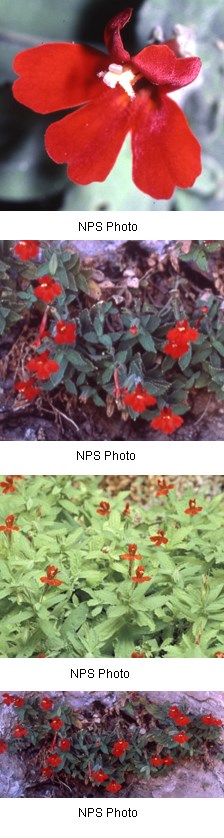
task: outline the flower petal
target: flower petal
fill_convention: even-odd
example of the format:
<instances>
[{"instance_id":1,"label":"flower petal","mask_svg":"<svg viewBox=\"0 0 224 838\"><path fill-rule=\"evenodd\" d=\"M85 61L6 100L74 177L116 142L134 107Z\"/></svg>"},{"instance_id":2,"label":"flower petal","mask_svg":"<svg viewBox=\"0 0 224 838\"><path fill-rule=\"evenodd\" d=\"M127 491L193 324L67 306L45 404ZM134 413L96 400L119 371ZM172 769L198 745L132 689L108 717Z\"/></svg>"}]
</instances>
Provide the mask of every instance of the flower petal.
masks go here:
<instances>
[{"instance_id":1,"label":"flower petal","mask_svg":"<svg viewBox=\"0 0 224 838\"><path fill-rule=\"evenodd\" d=\"M132 15L132 9L130 7L120 12L114 17L110 20L105 29L104 34L104 38L105 44L107 48L111 59L116 62L121 63L130 59L130 54L124 49L120 33L120 30L123 29L130 19Z\"/></svg>"},{"instance_id":2,"label":"flower petal","mask_svg":"<svg viewBox=\"0 0 224 838\"><path fill-rule=\"evenodd\" d=\"M68 164L68 175L74 182L84 185L96 181L103 181L111 170L115 162L131 123L131 109L129 97L122 91L108 89L98 99L58 122L53 124L48 128L45 136L47 152L55 162Z\"/></svg>"},{"instance_id":3,"label":"flower petal","mask_svg":"<svg viewBox=\"0 0 224 838\"><path fill-rule=\"evenodd\" d=\"M196 178L201 173L200 146L190 129L184 115L175 102L165 96L150 99L145 91L141 91L141 95L136 98L136 117L132 132L133 166L133 180L138 188L156 199L169 199L173 193L175 186L186 188L192 186Z\"/></svg>"},{"instance_id":4,"label":"flower petal","mask_svg":"<svg viewBox=\"0 0 224 838\"><path fill-rule=\"evenodd\" d=\"M137 55L132 60L132 65L142 73L142 75L154 84L165 86L162 92L166 92L181 88L191 83L198 75L201 67L201 63L200 59L196 57L182 58L177 58L172 50L166 45L153 45L145 48Z\"/></svg>"},{"instance_id":5,"label":"flower petal","mask_svg":"<svg viewBox=\"0 0 224 838\"><path fill-rule=\"evenodd\" d=\"M97 73L108 68L108 57L101 52L93 48L69 43L54 43L36 47L20 53L15 57L13 69L21 78L15 81L13 87L13 95L19 102L37 112L42 113L48 113L82 104L98 94L102 81L97 77Z\"/></svg>"}]
</instances>

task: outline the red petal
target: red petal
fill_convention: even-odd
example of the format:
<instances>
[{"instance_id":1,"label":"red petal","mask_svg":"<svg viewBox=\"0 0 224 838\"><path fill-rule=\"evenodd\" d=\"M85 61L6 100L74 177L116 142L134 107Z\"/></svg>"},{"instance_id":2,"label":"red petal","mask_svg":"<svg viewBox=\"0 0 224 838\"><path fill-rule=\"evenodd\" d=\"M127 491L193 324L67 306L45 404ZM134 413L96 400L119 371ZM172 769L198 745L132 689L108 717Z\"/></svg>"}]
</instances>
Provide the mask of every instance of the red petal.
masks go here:
<instances>
[{"instance_id":1,"label":"red petal","mask_svg":"<svg viewBox=\"0 0 224 838\"><path fill-rule=\"evenodd\" d=\"M84 185L96 181L103 181L112 169L130 126L130 116L131 110L130 101L126 94L119 90L112 90L108 89L98 99L58 122L53 124L48 128L45 136L46 140L46 149L51 158L58 163L68 163L68 175L74 182Z\"/></svg>"},{"instance_id":2,"label":"red petal","mask_svg":"<svg viewBox=\"0 0 224 838\"><path fill-rule=\"evenodd\" d=\"M79 45L66 43L47 44L30 49L18 54L15 58L13 69L21 78L15 81L13 87L13 92L16 99L23 104L40 113L48 113L58 110L72 107L86 102L98 93L102 81L97 77L97 73L108 68L108 57L96 49Z\"/></svg>"},{"instance_id":3,"label":"red petal","mask_svg":"<svg viewBox=\"0 0 224 838\"><path fill-rule=\"evenodd\" d=\"M146 78L154 84L159 85L166 86L162 92L166 92L181 88L191 83L198 75L201 67L201 63L200 59L196 57L182 58L177 58L172 50L167 45L153 45L145 48L136 56L132 59L132 63L143 75Z\"/></svg>"},{"instance_id":4,"label":"red petal","mask_svg":"<svg viewBox=\"0 0 224 838\"><path fill-rule=\"evenodd\" d=\"M129 7L112 18L107 25L104 32L104 38L105 44L107 48L111 59L115 62L122 63L130 59L130 54L124 49L120 33L120 30L123 29L130 19L132 15L132 8Z\"/></svg>"},{"instance_id":5,"label":"red petal","mask_svg":"<svg viewBox=\"0 0 224 838\"><path fill-rule=\"evenodd\" d=\"M167 199L171 197L176 186L183 188L191 187L201 171L200 152L200 146L190 129L184 115L176 103L166 96L150 99L144 90L136 99L136 117L132 135L133 163L133 179L137 187L147 194L157 199Z\"/></svg>"}]
</instances>

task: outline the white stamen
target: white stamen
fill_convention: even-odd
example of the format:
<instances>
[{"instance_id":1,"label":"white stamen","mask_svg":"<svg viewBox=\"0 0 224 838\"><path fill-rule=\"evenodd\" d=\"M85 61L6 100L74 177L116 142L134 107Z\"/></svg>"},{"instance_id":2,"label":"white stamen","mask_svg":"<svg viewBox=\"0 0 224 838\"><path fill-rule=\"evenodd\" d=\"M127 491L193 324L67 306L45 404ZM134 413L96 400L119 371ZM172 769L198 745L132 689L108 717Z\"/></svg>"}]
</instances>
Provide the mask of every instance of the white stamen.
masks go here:
<instances>
[{"instance_id":1,"label":"white stamen","mask_svg":"<svg viewBox=\"0 0 224 838\"><path fill-rule=\"evenodd\" d=\"M132 86L132 82L134 78L134 75L131 70L127 70L123 69L122 65L114 64L110 64L107 72L102 71L97 74L103 81L106 85L113 89L114 89L118 83L122 87L131 99L135 97L135 93Z\"/></svg>"}]
</instances>

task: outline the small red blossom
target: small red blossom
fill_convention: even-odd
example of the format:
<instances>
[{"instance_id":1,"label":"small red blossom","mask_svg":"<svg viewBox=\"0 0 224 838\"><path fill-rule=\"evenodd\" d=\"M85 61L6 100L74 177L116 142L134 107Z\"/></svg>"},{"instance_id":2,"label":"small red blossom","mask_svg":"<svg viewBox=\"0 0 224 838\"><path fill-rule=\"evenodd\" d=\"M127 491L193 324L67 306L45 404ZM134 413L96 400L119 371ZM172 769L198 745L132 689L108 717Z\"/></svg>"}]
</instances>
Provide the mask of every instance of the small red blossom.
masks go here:
<instances>
[{"instance_id":1,"label":"small red blossom","mask_svg":"<svg viewBox=\"0 0 224 838\"><path fill-rule=\"evenodd\" d=\"M125 516L129 516L130 514L130 506L129 502L126 502L125 506L122 512L122 515Z\"/></svg>"},{"instance_id":2,"label":"small red blossom","mask_svg":"<svg viewBox=\"0 0 224 838\"><path fill-rule=\"evenodd\" d=\"M204 314L206 314L208 311L208 306L204 306L201 308L201 312Z\"/></svg>"},{"instance_id":3,"label":"small red blossom","mask_svg":"<svg viewBox=\"0 0 224 838\"><path fill-rule=\"evenodd\" d=\"M53 701L47 697L45 699L44 697L40 703L40 707L45 711L51 710L53 706Z\"/></svg>"},{"instance_id":4,"label":"small red blossom","mask_svg":"<svg viewBox=\"0 0 224 838\"><path fill-rule=\"evenodd\" d=\"M151 581L151 577L147 576L144 575L144 567L145 566L141 565L137 567L135 576L132 576L132 581L136 584L142 583L144 582Z\"/></svg>"},{"instance_id":5,"label":"small red blossom","mask_svg":"<svg viewBox=\"0 0 224 838\"><path fill-rule=\"evenodd\" d=\"M24 698L15 696L14 699L14 707L19 708L23 707L25 702L25 700Z\"/></svg>"},{"instance_id":6,"label":"small red blossom","mask_svg":"<svg viewBox=\"0 0 224 838\"><path fill-rule=\"evenodd\" d=\"M191 719L183 714L177 712L174 718L175 724L181 726L185 726L189 724L191 720Z\"/></svg>"},{"instance_id":7,"label":"small red blossom","mask_svg":"<svg viewBox=\"0 0 224 838\"><path fill-rule=\"evenodd\" d=\"M0 754L2 754L6 751L8 750L8 745L2 740L0 740Z\"/></svg>"},{"instance_id":8,"label":"small red blossom","mask_svg":"<svg viewBox=\"0 0 224 838\"><path fill-rule=\"evenodd\" d=\"M188 320L177 321L175 327L168 331L166 336L169 342L176 341L180 346L182 341L183 344L190 342L193 342L197 340L199 336L199 332L188 324Z\"/></svg>"},{"instance_id":9,"label":"small red blossom","mask_svg":"<svg viewBox=\"0 0 224 838\"><path fill-rule=\"evenodd\" d=\"M2 494L13 493L16 491L16 487L14 485L13 481L13 477L9 476L7 476L5 482L4 481L0 482L0 487L4 488Z\"/></svg>"},{"instance_id":10,"label":"small red blossom","mask_svg":"<svg viewBox=\"0 0 224 838\"><path fill-rule=\"evenodd\" d=\"M99 505L99 508L95 511L99 514L103 516L111 514L110 513L110 505L109 503L105 501L101 501Z\"/></svg>"},{"instance_id":11,"label":"small red blossom","mask_svg":"<svg viewBox=\"0 0 224 838\"><path fill-rule=\"evenodd\" d=\"M189 740L189 736L188 738L187 734L181 733L173 735L173 740L175 741L179 743L177 744L183 744Z\"/></svg>"},{"instance_id":12,"label":"small red blossom","mask_svg":"<svg viewBox=\"0 0 224 838\"><path fill-rule=\"evenodd\" d=\"M202 511L202 507L198 507L197 508L195 499L191 500L189 500L189 506L185 511L184 509L185 514L188 514L195 515Z\"/></svg>"},{"instance_id":13,"label":"small red blossom","mask_svg":"<svg viewBox=\"0 0 224 838\"><path fill-rule=\"evenodd\" d=\"M131 658L145 658L145 657L144 653L139 653L135 651L133 651L132 655L131 653Z\"/></svg>"},{"instance_id":14,"label":"small red blossom","mask_svg":"<svg viewBox=\"0 0 224 838\"><path fill-rule=\"evenodd\" d=\"M53 773L52 769L49 767L44 767L44 765L41 769L41 773L44 777L48 778L52 777Z\"/></svg>"},{"instance_id":15,"label":"small red blossom","mask_svg":"<svg viewBox=\"0 0 224 838\"><path fill-rule=\"evenodd\" d=\"M178 359L188 352L189 348L189 343L183 343L185 342L178 343L177 340L171 340L173 341L169 341L164 345L163 350L164 353L176 359Z\"/></svg>"},{"instance_id":16,"label":"small red blossom","mask_svg":"<svg viewBox=\"0 0 224 838\"><path fill-rule=\"evenodd\" d=\"M14 729L13 734L14 738L19 738L28 735L28 731L27 730L22 724L18 724Z\"/></svg>"},{"instance_id":17,"label":"small red blossom","mask_svg":"<svg viewBox=\"0 0 224 838\"><path fill-rule=\"evenodd\" d=\"M168 713L168 717L174 717L180 713L179 709L176 705L172 705L170 708L169 712Z\"/></svg>"},{"instance_id":18,"label":"small red blossom","mask_svg":"<svg viewBox=\"0 0 224 838\"><path fill-rule=\"evenodd\" d=\"M62 290L62 286L58 283L53 280L51 276L47 275L36 280L40 284L32 291L38 300L39 299L46 303L46 304L54 302L55 297L60 296Z\"/></svg>"},{"instance_id":19,"label":"small red blossom","mask_svg":"<svg viewBox=\"0 0 224 838\"><path fill-rule=\"evenodd\" d=\"M62 583L62 581L56 578L55 578L58 571L58 567L57 569L54 565L52 566L48 566L46 569L46 573L47 575L43 577L40 577L40 581L45 584L47 584L51 586L60 586Z\"/></svg>"},{"instance_id":20,"label":"small red blossom","mask_svg":"<svg viewBox=\"0 0 224 838\"><path fill-rule=\"evenodd\" d=\"M167 755L164 759L163 757L163 764L168 766L172 764L174 762L174 758L170 757L172 756Z\"/></svg>"},{"instance_id":21,"label":"small red blossom","mask_svg":"<svg viewBox=\"0 0 224 838\"><path fill-rule=\"evenodd\" d=\"M126 8L109 21L104 32L104 39L109 55L91 47L65 43L54 43L42 45L26 50L16 56L13 69L20 77L13 85L14 97L21 103L39 113L52 113L58 110L77 108L74 112L49 126L45 136L46 149L50 157L57 163L68 163L68 176L75 182L83 185L96 181L104 181L113 167L127 134L131 132L133 160L133 181L139 189L157 199L170 198L176 185L185 188L191 187L201 170L200 145L192 133L185 117L178 105L167 95L191 83L199 75L201 63L198 57L177 57L171 43L147 46L139 53L133 57L124 49L120 32L130 19L132 8Z\"/></svg>"},{"instance_id":22,"label":"small red blossom","mask_svg":"<svg viewBox=\"0 0 224 838\"><path fill-rule=\"evenodd\" d=\"M156 398L147 393L147 389L143 388L140 382L136 387L133 393L127 393L123 398L124 404L129 407L135 412L140 414L144 412L147 408L156 404Z\"/></svg>"},{"instance_id":23,"label":"small red blossom","mask_svg":"<svg viewBox=\"0 0 224 838\"><path fill-rule=\"evenodd\" d=\"M34 377L31 377L30 379L18 381L15 385L15 389L23 395L26 400L30 401L36 398L39 394L40 393L40 389L36 386L36 382Z\"/></svg>"},{"instance_id":24,"label":"small red blossom","mask_svg":"<svg viewBox=\"0 0 224 838\"><path fill-rule=\"evenodd\" d=\"M39 241L33 240L23 240L25 241L20 241L15 245L13 249L14 255L18 256L22 261L26 261L39 255Z\"/></svg>"},{"instance_id":25,"label":"small red blossom","mask_svg":"<svg viewBox=\"0 0 224 838\"><path fill-rule=\"evenodd\" d=\"M170 435L178 428L183 424L183 419L178 415L174 414L171 408L165 408L160 411L159 416L155 417L150 424L153 429L157 430L161 430L163 434Z\"/></svg>"},{"instance_id":26,"label":"small red blossom","mask_svg":"<svg viewBox=\"0 0 224 838\"><path fill-rule=\"evenodd\" d=\"M69 751L71 746L71 740L67 738L63 738L65 739L61 739L59 745L60 749L64 751Z\"/></svg>"},{"instance_id":27,"label":"small red blossom","mask_svg":"<svg viewBox=\"0 0 224 838\"><path fill-rule=\"evenodd\" d=\"M129 743L126 741L122 739L121 739L116 742L115 742L113 746L112 753L114 756L118 757L122 756L125 751L125 750L129 748Z\"/></svg>"},{"instance_id":28,"label":"small red blossom","mask_svg":"<svg viewBox=\"0 0 224 838\"><path fill-rule=\"evenodd\" d=\"M216 658L224 658L224 653L220 651L217 651L214 656Z\"/></svg>"},{"instance_id":29,"label":"small red blossom","mask_svg":"<svg viewBox=\"0 0 224 838\"><path fill-rule=\"evenodd\" d=\"M157 482L158 488L156 492L156 496L168 495L169 491L175 487L175 484L167 484L166 480L163 478L164 479L159 479Z\"/></svg>"},{"instance_id":30,"label":"small red blossom","mask_svg":"<svg viewBox=\"0 0 224 838\"><path fill-rule=\"evenodd\" d=\"M55 752L47 758L47 760L48 764L54 768L61 764L62 760L62 758Z\"/></svg>"},{"instance_id":31,"label":"small red blossom","mask_svg":"<svg viewBox=\"0 0 224 838\"><path fill-rule=\"evenodd\" d=\"M52 729L56 731L60 730L64 725L64 724L59 717L54 717L49 723Z\"/></svg>"},{"instance_id":32,"label":"small red blossom","mask_svg":"<svg viewBox=\"0 0 224 838\"><path fill-rule=\"evenodd\" d=\"M67 323L63 320L58 322L56 326L56 334L54 337L54 342L58 344L70 344L76 341L76 325L73 323Z\"/></svg>"},{"instance_id":33,"label":"small red blossom","mask_svg":"<svg viewBox=\"0 0 224 838\"><path fill-rule=\"evenodd\" d=\"M206 726L222 726L223 723L221 719L217 719L210 714L207 715L202 717L201 720Z\"/></svg>"},{"instance_id":34,"label":"small red blossom","mask_svg":"<svg viewBox=\"0 0 224 838\"><path fill-rule=\"evenodd\" d=\"M52 374L56 372L60 369L60 365L55 361L49 357L49 351L45 349L45 351L34 357L34 358L27 362L27 368L30 372L34 372L36 374L38 379L43 380L48 380Z\"/></svg>"},{"instance_id":35,"label":"small red blossom","mask_svg":"<svg viewBox=\"0 0 224 838\"><path fill-rule=\"evenodd\" d=\"M137 326L135 325L134 325L130 327L129 332L133 335L135 336L138 332L139 331Z\"/></svg>"},{"instance_id":36,"label":"small red blossom","mask_svg":"<svg viewBox=\"0 0 224 838\"><path fill-rule=\"evenodd\" d=\"M19 531L20 528L18 526L14 526L15 515L10 515L5 518L5 525L1 525L0 527L0 531L3 531L9 534L10 534L14 531Z\"/></svg>"},{"instance_id":37,"label":"small red blossom","mask_svg":"<svg viewBox=\"0 0 224 838\"><path fill-rule=\"evenodd\" d=\"M9 705L14 704L14 696L12 696L8 693L3 693L2 699L3 703L7 706L11 706Z\"/></svg>"},{"instance_id":38,"label":"small red blossom","mask_svg":"<svg viewBox=\"0 0 224 838\"><path fill-rule=\"evenodd\" d=\"M96 782L100 783L105 781L105 780L109 779L109 775L105 773L102 769L97 770L99 771L93 772L91 774L91 779L92 779Z\"/></svg>"},{"instance_id":39,"label":"small red blossom","mask_svg":"<svg viewBox=\"0 0 224 838\"><path fill-rule=\"evenodd\" d=\"M137 561L141 561L142 557L140 554L137 554L137 545L135 544L129 544L128 547L128 553L124 553L119 557L123 560L127 560L131 562L137 560Z\"/></svg>"},{"instance_id":40,"label":"small red blossom","mask_svg":"<svg viewBox=\"0 0 224 838\"><path fill-rule=\"evenodd\" d=\"M114 780L112 780L106 787L107 790L113 794L116 794L122 787L122 785L118 783Z\"/></svg>"},{"instance_id":41,"label":"small red blossom","mask_svg":"<svg viewBox=\"0 0 224 838\"><path fill-rule=\"evenodd\" d=\"M168 543L168 539L164 536L164 531L159 530L156 536L150 537L150 541L154 542L155 544L155 546L161 546L162 544L166 544Z\"/></svg>"},{"instance_id":42,"label":"small red blossom","mask_svg":"<svg viewBox=\"0 0 224 838\"><path fill-rule=\"evenodd\" d=\"M46 658L46 655L41 653L37 655L37 658Z\"/></svg>"},{"instance_id":43,"label":"small red blossom","mask_svg":"<svg viewBox=\"0 0 224 838\"><path fill-rule=\"evenodd\" d=\"M150 759L149 763L155 767L159 767L163 765L163 759L161 757L157 756L155 756Z\"/></svg>"}]
</instances>

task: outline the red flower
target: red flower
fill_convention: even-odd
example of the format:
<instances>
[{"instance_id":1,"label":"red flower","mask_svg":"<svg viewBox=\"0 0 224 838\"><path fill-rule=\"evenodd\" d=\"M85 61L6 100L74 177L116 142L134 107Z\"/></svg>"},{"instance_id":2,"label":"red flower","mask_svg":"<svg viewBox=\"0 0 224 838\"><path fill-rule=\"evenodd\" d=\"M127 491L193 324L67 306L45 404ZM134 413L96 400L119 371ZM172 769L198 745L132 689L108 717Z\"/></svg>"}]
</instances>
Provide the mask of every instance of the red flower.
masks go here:
<instances>
[{"instance_id":1,"label":"red flower","mask_svg":"<svg viewBox=\"0 0 224 838\"><path fill-rule=\"evenodd\" d=\"M53 775L53 772L50 767L42 767L41 769L41 773L44 777L49 778Z\"/></svg>"},{"instance_id":2,"label":"red flower","mask_svg":"<svg viewBox=\"0 0 224 838\"><path fill-rule=\"evenodd\" d=\"M135 576L132 576L132 581L137 584L140 583L146 582L147 581L151 581L151 577L147 576L144 576L144 567L145 566L141 565L137 567Z\"/></svg>"},{"instance_id":3,"label":"red flower","mask_svg":"<svg viewBox=\"0 0 224 838\"><path fill-rule=\"evenodd\" d=\"M126 502L125 506L121 514L124 516L128 516L130 513L130 506L129 502Z\"/></svg>"},{"instance_id":4,"label":"red flower","mask_svg":"<svg viewBox=\"0 0 224 838\"><path fill-rule=\"evenodd\" d=\"M59 586L63 583L62 582L61 580L55 578L58 571L58 570L59 569L54 566L48 566L46 569L46 574L48 574L44 577L40 577L40 581L45 584L47 584L51 586Z\"/></svg>"},{"instance_id":5,"label":"red flower","mask_svg":"<svg viewBox=\"0 0 224 838\"><path fill-rule=\"evenodd\" d=\"M131 658L145 658L145 657L144 653L138 653L135 651L131 654Z\"/></svg>"},{"instance_id":6,"label":"red flower","mask_svg":"<svg viewBox=\"0 0 224 838\"><path fill-rule=\"evenodd\" d=\"M31 360L27 362L27 369L32 372L36 373L37 377L42 380L48 380L52 374L56 372L60 369L60 365L55 361L49 358L49 352L50 351L46 350L35 357Z\"/></svg>"},{"instance_id":7,"label":"red flower","mask_svg":"<svg viewBox=\"0 0 224 838\"><path fill-rule=\"evenodd\" d=\"M136 335L138 332L138 327L135 325L134 325L130 327L129 331L132 335Z\"/></svg>"},{"instance_id":8,"label":"red flower","mask_svg":"<svg viewBox=\"0 0 224 838\"><path fill-rule=\"evenodd\" d=\"M161 546L161 544L166 544L168 543L168 539L165 537L164 536L164 531L159 530L156 536L150 537L150 540L155 543L155 546Z\"/></svg>"},{"instance_id":9,"label":"red flower","mask_svg":"<svg viewBox=\"0 0 224 838\"><path fill-rule=\"evenodd\" d=\"M19 738L28 735L28 731L27 730L23 725L19 724L14 728L13 734L14 738Z\"/></svg>"},{"instance_id":10,"label":"red flower","mask_svg":"<svg viewBox=\"0 0 224 838\"><path fill-rule=\"evenodd\" d=\"M189 738L186 734L182 733L178 733L180 734L176 734L173 736L173 740L179 743L179 744L183 744L189 740Z\"/></svg>"},{"instance_id":11,"label":"red flower","mask_svg":"<svg viewBox=\"0 0 224 838\"><path fill-rule=\"evenodd\" d=\"M26 261L32 258L35 258L39 253L39 241L33 240L23 240L25 241L20 241L14 246L13 251L15 255L19 256L22 261Z\"/></svg>"},{"instance_id":12,"label":"red flower","mask_svg":"<svg viewBox=\"0 0 224 838\"><path fill-rule=\"evenodd\" d=\"M191 500L189 500L189 509L188 507L185 511L184 509L185 514L197 515L201 510L202 512L202 507L198 507L197 508L195 499Z\"/></svg>"},{"instance_id":13,"label":"red flower","mask_svg":"<svg viewBox=\"0 0 224 838\"><path fill-rule=\"evenodd\" d=\"M206 726L222 726L222 724L223 724L221 719L217 719L210 714L207 715L202 717L201 720Z\"/></svg>"},{"instance_id":14,"label":"red flower","mask_svg":"<svg viewBox=\"0 0 224 838\"><path fill-rule=\"evenodd\" d=\"M40 577L40 581L45 584L47 584L51 586L60 586L62 583L62 581L58 579L50 579L46 576L47 577Z\"/></svg>"},{"instance_id":15,"label":"red flower","mask_svg":"<svg viewBox=\"0 0 224 838\"><path fill-rule=\"evenodd\" d=\"M14 696L12 696L8 693L3 693L2 699L3 703L7 706L11 706L9 705L14 704Z\"/></svg>"},{"instance_id":16,"label":"red flower","mask_svg":"<svg viewBox=\"0 0 224 838\"><path fill-rule=\"evenodd\" d=\"M167 716L172 718L179 714L179 709L176 705L172 705L174 706L171 706L169 711Z\"/></svg>"},{"instance_id":17,"label":"red flower","mask_svg":"<svg viewBox=\"0 0 224 838\"><path fill-rule=\"evenodd\" d=\"M64 724L59 717L54 717L49 723L52 729L56 731L60 730L64 725Z\"/></svg>"},{"instance_id":18,"label":"red flower","mask_svg":"<svg viewBox=\"0 0 224 838\"><path fill-rule=\"evenodd\" d=\"M119 557L123 560L127 560L131 562L137 560L137 561L141 561L142 557L140 554L137 554L137 545L135 544L129 544L128 547L128 553L123 554Z\"/></svg>"},{"instance_id":19,"label":"red flower","mask_svg":"<svg viewBox=\"0 0 224 838\"><path fill-rule=\"evenodd\" d=\"M18 708L23 707L25 702L24 698L15 696L14 699L14 707Z\"/></svg>"},{"instance_id":20,"label":"red flower","mask_svg":"<svg viewBox=\"0 0 224 838\"><path fill-rule=\"evenodd\" d=\"M41 653L37 655L37 658L46 658L46 655L45 654L41 654Z\"/></svg>"},{"instance_id":21,"label":"red flower","mask_svg":"<svg viewBox=\"0 0 224 838\"><path fill-rule=\"evenodd\" d=\"M39 395L40 391L40 390L36 385L35 378L31 378L25 381L20 381L15 384L15 389L23 394L24 396L27 400L31 400L35 398Z\"/></svg>"},{"instance_id":22,"label":"red flower","mask_svg":"<svg viewBox=\"0 0 224 838\"><path fill-rule=\"evenodd\" d=\"M177 321L175 327L168 331L166 336L168 339L168 341L176 341L179 345L184 344L187 342L196 341L199 336L199 332L194 328L189 326L188 321L186 319L182 321Z\"/></svg>"},{"instance_id":23,"label":"red flower","mask_svg":"<svg viewBox=\"0 0 224 838\"><path fill-rule=\"evenodd\" d=\"M4 531L9 534L10 534L14 531L19 531L20 528L17 526L13 526L15 518L15 516L14 515L10 515L6 517L5 521L5 525L0 526L0 531Z\"/></svg>"},{"instance_id":24,"label":"red flower","mask_svg":"<svg viewBox=\"0 0 224 838\"><path fill-rule=\"evenodd\" d=\"M13 84L14 96L18 101L37 112L46 113L79 105L84 106L48 127L46 134L46 151L58 163L68 163L68 176L75 182L83 185L95 181L103 181L112 169L127 133L131 130L133 158L133 180L138 188L158 199L170 198L175 186L185 188L191 186L201 171L199 144L189 128L185 118L178 105L166 95L191 83L199 74L201 63L197 57L177 58L173 50L165 44L148 46L132 59L123 46L120 31L130 19L133 10L128 8L114 17L107 25L104 35L109 57L98 50L77 44L53 43L35 47L17 55L14 62L14 70L22 77Z\"/></svg>"},{"instance_id":25,"label":"red flower","mask_svg":"<svg viewBox=\"0 0 224 838\"><path fill-rule=\"evenodd\" d=\"M172 756L167 755L164 759L163 757L163 764L168 766L172 764L174 762L174 758L170 757Z\"/></svg>"},{"instance_id":26,"label":"red flower","mask_svg":"<svg viewBox=\"0 0 224 838\"><path fill-rule=\"evenodd\" d=\"M224 653L220 652L222 651L217 651L214 656L216 658L224 658Z\"/></svg>"},{"instance_id":27,"label":"red flower","mask_svg":"<svg viewBox=\"0 0 224 838\"><path fill-rule=\"evenodd\" d=\"M156 492L156 496L167 495L172 488L174 488L175 484L167 484L165 479L163 478L164 479L160 479L157 481L158 489Z\"/></svg>"},{"instance_id":28,"label":"red flower","mask_svg":"<svg viewBox=\"0 0 224 838\"><path fill-rule=\"evenodd\" d=\"M34 295L39 299L46 303L52 303L55 297L60 295L62 291L62 286L58 283L53 280L51 276L47 275L43 277L37 279L38 284L39 282L39 287L36 287L33 291Z\"/></svg>"},{"instance_id":29,"label":"red flower","mask_svg":"<svg viewBox=\"0 0 224 838\"><path fill-rule=\"evenodd\" d=\"M185 342L178 343L178 341L176 340L172 340L165 344L163 348L163 352L168 355L172 357L177 359L182 357L189 349L189 343L183 343Z\"/></svg>"},{"instance_id":30,"label":"red flower","mask_svg":"<svg viewBox=\"0 0 224 838\"><path fill-rule=\"evenodd\" d=\"M67 738L63 739L61 739L60 742L59 746L61 750L68 751L70 750L71 744L71 740L70 740Z\"/></svg>"},{"instance_id":31,"label":"red flower","mask_svg":"<svg viewBox=\"0 0 224 838\"><path fill-rule=\"evenodd\" d=\"M113 746L112 753L114 756L118 757L122 756L125 751L125 750L129 748L129 743L126 741L122 739L121 739L116 742L115 742Z\"/></svg>"},{"instance_id":32,"label":"red flower","mask_svg":"<svg viewBox=\"0 0 224 838\"><path fill-rule=\"evenodd\" d=\"M67 323L63 320L58 322L56 326L56 334L54 338L54 342L58 344L70 344L76 341L76 325L73 323Z\"/></svg>"},{"instance_id":33,"label":"red flower","mask_svg":"<svg viewBox=\"0 0 224 838\"><path fill-rule=\"evenodd\" d=\"M13 483L13 477L9 476L7 476L5 482L0 482L0 487L4 488L2 494L13 493L15 492L16 488Z\"/></svg>"},{"instance_id":34,"label":"red flower","mask_svg":"<svg viewBox=\"0 0 224 838\"><path fill-rule=\"evenodd\" d=\"M102 501L101 503L100 501L99 508L95 511L99 514L104 516L105 515L109 515L110 513L110 505L108 502Z\"/></svg>"},{"instance_id":35,"label":"red flower","mask_svg":"<svg viewBox=\"0 0 224 838\"><path fill-rule=\"evenodd\" d=\"M159 767L163 765L163 759L161 757L157 756L151 758L149 762L149 763L155 767Z\"/></svg>"},{"instance_id":36,"label":"red flower","mask_svg":"<svg viewBox=\"0 0 224 838\"><path fill-rule=\"evenodd\" d=\"M8 751L8 745L2 740L0 740L0 754L3 754L7 749Z\"/></svg>"},{"instance_id":37,"label":"red flower","mask_svg":"<svg viewBox=\"0 0 224 838\"><path fill-rule=\"evenodd\" d=\"M114 780L112 780L106 787L106 789L112 793L112 794L116 794L122 787L122 785L118 783Z\"/></svg>"},{"instance_id":38,"label":"red flower","mask_svg":"<svg viewBox=\"0 0 224 838\"><path fill-rule=\"evenodd\" d=\"M178 428L183 424L183 419L179 416L173 413L171 408L165 408L160 411L159 416L155 417L150 423L152 427L156 430L161 430L164 434L169 435L171 434Z\"/></svg>"},{"instance_id":39,"label":"red flower","mask_svg":"<svg viewBox=\"0 0 224 838\"><path fill-rule=\"evenodd\" d=\"M57 767L62 761L61 757L59 757L57 753L54 753L48 757L47 760L48 764L53 767Z\"/></svg>"},{"instance_id":40,"label":"red flower","mask_svg":"<svg viewBox=\"0 0 224 838\"><path fill-rule=\"evenodd\" d=\"M125 405L129 407L135 412L140 413L144 412L147 408L156 404L156 399L152 396L148 394L145 388L143 388L140 382L136 387L134 393L128 393L124 396L123 400Z\"/></svg>"},{"instance_id":41,"label":"red flower","mask_svg":"<svg viewBox=\"0 0 224 838\"><path fill-rule=\"evenodd\" d=\"M100 769L96 772L92 772L91 775L91 779L92 779L96 782L100 783L103 782L109 778L109 775L105 773L102 769Z\"/></svg>"},{"instance_id":42,"label":"red flower","mask_svg":"<svg viewBox=\"0 0 224 838\"><path fill-rule=\"evenodd\" d=\"M181 726L185 726L189 724L191 720L191 719L183 714L177 712L174 718L175 724Z\"/></svg>"},{"instance_id":43,"label":"red flower","mask_svg":"<svg viewBox=\"0 0 224 838\"><path fill-rule=\"evenodd\" d=\"M45 699L44 697L40 703L40 707L45 711L51 710L53 706L53 701L47 697Z\"/></svg>"}]
</instances>

